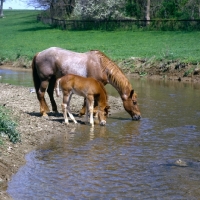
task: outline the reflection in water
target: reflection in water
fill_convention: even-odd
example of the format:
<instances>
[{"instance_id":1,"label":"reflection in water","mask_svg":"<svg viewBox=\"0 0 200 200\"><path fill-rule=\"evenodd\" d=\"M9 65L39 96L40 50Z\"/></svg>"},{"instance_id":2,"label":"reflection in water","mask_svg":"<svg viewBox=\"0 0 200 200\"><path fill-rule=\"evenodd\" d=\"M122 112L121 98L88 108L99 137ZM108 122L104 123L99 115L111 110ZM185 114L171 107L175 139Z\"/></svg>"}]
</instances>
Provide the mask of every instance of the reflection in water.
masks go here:
<instances>
[{"instance_id":1,"label":"reflection in water","mask_svg":"<svg viewBox=\"0 0 200 200\"><path fill-rule=\"evenodd\" d=\"M85 125L77 126L71 129L65 134L55 134L55 137L41 146L36 150L30 153L26 157L27 163L13 176L8 188L8 192L15 200L32 199L55 199L59 200L68 199L199 199L200 193L200 109L199 98L200 100L200 87L195 84L190 84L161 81L142 80L132 80L132 84L137 92L139 97L138 101L142 114L142 119L139 121L131 121L129 115L125 112L114 114L107 119L107 123L105 127L97 126L92 127Z\"/></svg>"},{"instance_id":2,"label":"reflection in water","mask_svg":"<svg viewBox=\"0 0 200 200\"><path fill-rule=\"evenodd\" d=\"M1 78L0 79L0 83L7 83L15 85L20 85L24 86L33 87L32 77L31 72L27 71L16 71L4 69L0 69L0 74Z\"/></svg>"}]
</instances>

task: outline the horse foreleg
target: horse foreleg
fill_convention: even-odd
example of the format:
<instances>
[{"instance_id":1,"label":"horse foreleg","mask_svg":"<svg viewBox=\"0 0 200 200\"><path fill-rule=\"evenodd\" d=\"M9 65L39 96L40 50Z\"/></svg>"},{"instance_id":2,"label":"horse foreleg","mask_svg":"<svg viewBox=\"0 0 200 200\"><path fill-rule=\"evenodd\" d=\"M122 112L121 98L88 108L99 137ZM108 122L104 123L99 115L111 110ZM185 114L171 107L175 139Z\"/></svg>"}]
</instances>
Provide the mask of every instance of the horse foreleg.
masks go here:
<instances>
[{"instance_id":1,"label":"horse foreleg","mask_svg":"<svg viewBox=\"0 0 200 200\"><path fill-rule=\"evenodd\" d=\"M94 111L94 101L93 97L88 97L87 103L88 101L88 106L90 117L90 125L94 126L93 109Z\"/></svg>"},{"instance_id":2,"label":"horse foreleg","mask_svg":"<svg viewBox=\"0 0 200 200\"><path fill-rule=\"evenodd\" d=\"M53 112L58 113L57 106L53 95L54 91L54 88L56 80L55 76L53 76L49 82L49 83L47 91L48 94L51 102Z\"/></svg>"},{"instance_id":3,"label":"horse foreleg","mask_svg":"<svg viewBox=\"0 0 200 200\"><path fill-rule=\"evenodd\" d=\"M42 81L39 89L37 92L37 97L40 103L40 112L42 116L48 116L47 113L48 111L49 113L49 109L48 106L44 97L46 89L48 86L48 81Z\"/></svg>"},{"instance_id":4,"label":"horse foreleg","mask_svg":"<svg viewBox=\"0 0 200 200\"><path fill-rule=\"evenodd\" d=\"M80 117L86 113L86 108L87 110L86 105L86 99L84 99L84 103L80 111L79 110L79 115ZM95 100L94 103L94 117L96 117L97 118L98 104L97 100Z\"/></svg>"},{"instance_id":5,"label":"horse foreleg","mask_svg":"<svg viewBox=\"0 0 200 200\"><path fill-rule=\"evenodd\" d=\"M86 101L85 114L85 122L87 125L88 121L88 111L89 110L88 106L89 108L88 101L87 99Z\"/></svg>"}]
</instances>

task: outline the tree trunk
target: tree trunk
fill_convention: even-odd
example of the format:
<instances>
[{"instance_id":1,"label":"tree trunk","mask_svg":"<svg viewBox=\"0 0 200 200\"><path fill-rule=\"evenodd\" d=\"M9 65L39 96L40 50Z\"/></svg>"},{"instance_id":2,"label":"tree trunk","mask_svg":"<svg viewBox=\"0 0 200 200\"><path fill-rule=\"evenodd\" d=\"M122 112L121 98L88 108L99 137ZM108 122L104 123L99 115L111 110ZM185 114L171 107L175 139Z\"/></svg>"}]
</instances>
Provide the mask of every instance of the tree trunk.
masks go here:
<instances>
[{"instance_id":1,"label":"tree trunk","mask_svg":"<svg viewBox=\"0 0 200 200\"><path fill-rule=\"evenodd\" d=\"M1 0L0 9L0 17L1 17L5 16L3 14L3 0Z\"/></svg>"},{"instance_id":2,"label":"tree trunk","mask_svg":"<svg viewBox=\"0 0 200 200\"><path fill-rule=\"evenodd\" d=\"M200 3L199 5L199 19L200 17Z\"/></svg>"},{"instance_id":3,"label":"tree trunk","mask_svg":"<svg viewBox=\"0 0 200 200\"><path fill-rule=\"evenodd\" d=\"M146 25L149 25L150 23L149 19L150 21L150 0L147 0L146 13L146 18L147 22L146 20Z\"/></svg>"}]
</instances>

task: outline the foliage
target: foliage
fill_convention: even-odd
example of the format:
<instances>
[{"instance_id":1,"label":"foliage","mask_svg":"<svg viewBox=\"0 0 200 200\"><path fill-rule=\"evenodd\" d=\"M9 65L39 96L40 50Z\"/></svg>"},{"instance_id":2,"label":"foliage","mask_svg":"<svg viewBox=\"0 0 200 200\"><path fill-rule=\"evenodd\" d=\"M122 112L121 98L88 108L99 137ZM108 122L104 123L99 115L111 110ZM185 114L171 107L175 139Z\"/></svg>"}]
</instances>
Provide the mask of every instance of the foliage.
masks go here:
<instances>
[{"instance_id":1,"label":"foliage","mask_svg":"<svg viewBox=\"0 0 200 200\"><path fill-rule=\"evenodd\" d=\"M186 77L192 74L194 74L195 68L196 67L193 67L191 68L186 71L185 72L183 76L184 77Z\"/></svg>"},{"instance_id":2,"label":"foliage","mask_svg":"<svg viewBox=\"0 0 200 200\"><path fill-rule=\"evenodd\" d=\"M129 16L130 16L137 19L142 19L144 18L144 14L145 10L144 12L145 5L145 1L137 0L126 0L125 11L126 11L126 15Z\"/></svg>"},{"instance_id":3,"label":"foliage","mask_svg":"<svg viewBox=\"0 0 200 200\"><path fill-rule=\"evenodd\" d=\"M150 3L151 3L150 10L151 19L159 18L162 19L200 19L200 1L198 0L151 0ZM146 1L138 0L126 0L126 14L129 16L139 19L145 19L145 15L147 3L147 0Z\"/></svg>"},{"instance_id":4,"label":"foliage","mask_svg":"<svg viewBox=\"0 0 200 200\"><path fill-rule=\"evenodd\" d=\"M2 137L3 135L7 135L9 138L11 142L15 143L20 141L20 135L16 129L17 123L12 120L11 119L9 114L10 114L8 110L4 107L0 105L0 136Z\"/></svg>"},{"instance_id":5,"label":"foliage","mask_svg":"<svg viewBox=\"0 0 200 200\"><path fill-rule=\"evenodd\" d=\"M75 0L60 0L54 1L56 0L51 0L51 2L49 8L50 13L51 17L63 19L70 16L72 14L75 4Z\"/></svg>"},{"instance_id":6,"label":"foliage","mask_svg":"<svg viewBox=\"0 0 200 200\"><path fill-rule=\"evenodd\" d=\"M200 9L199 11L200 4L199 0L162 0L162 3L161 3L159 8L158 11L155 16L164 19L199 19L200 17Z\"/></svg>"},{"instance_id":7,"label":"foliage","mask_svg":"<svg viewBox=\"0 0 200 200\"><path fill-rule=\"evenodd\" d=\"M75 16L81 19L104 19L108 20L111 19L115 19L124 18L124 12L125 4L124 0L86 0L84 1L76 0L74 11L74 16Z\"/></svg>"},{"instance_id":8,"label":"foliage","mask_svg":"<svg viewBox=\"0 0 200 200\"><path fill-rule=\"evenodd\" d=\"M63 19L70 16L73 11L75 4L75 0L28 0L28 2L27 4L32 6L36 8L38 8L38 7L46 11L49 15L49 17Z\"/></svg>"},{"instance_id":9,"label":"foliage","mask_svg":"<svg viewBox=\"0 0 200 200\"><path fill-rule=\"evenodd\" d=\"M165 19L166 18L176 17L178 15L178 11L177 7L178 9L176 2L173 0L164 0L161 6L161 8L158 15L160 15L158 16Z\"/></svg>"}]
</instances>

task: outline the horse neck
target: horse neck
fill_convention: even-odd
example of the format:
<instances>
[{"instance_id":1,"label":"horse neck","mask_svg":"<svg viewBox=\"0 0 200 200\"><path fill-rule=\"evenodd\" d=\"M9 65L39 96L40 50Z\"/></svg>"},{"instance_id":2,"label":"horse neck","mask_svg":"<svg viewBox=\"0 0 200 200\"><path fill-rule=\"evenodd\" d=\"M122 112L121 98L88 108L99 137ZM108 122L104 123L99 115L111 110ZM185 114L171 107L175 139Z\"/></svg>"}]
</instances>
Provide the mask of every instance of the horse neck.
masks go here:
<instances>
[{"instance_id":1,"label":"horse neck","mask_svg":"<svg viewBox=\"0 0 200 200\"><path fill-rule=\"evenodd\" d=\"M132 87L130 83L126 77L122 74L116 73L117 74L112 74L108 73L108 78L109 82L118 92L121 97L124 95L129 95L129 94L132 89Z\"/></svg>"},{"instance_id":2,"label":"horse neck","mask_svg":"<svg viewBox=\"0 0 200 200\"><path fill-rule=\"evenodd\" d=\"M92 51L100 58L101 64L101 65L103 73L106 73L109 83L117 90L121 97L122 99L123 95L129 95L131 90L132 90L132 86L124 74L118 66L103 53L97 50L96 51Z\"/></svg>"},{"instance_id":3,"label":"horse neck","mask_svg":"<svg viewBox=\"0 0 200 200\"><path fill-rule=\"evenodd\" d=\"M131 90L132 90L132 86L128 79L127 78L121 70L114 62L110 61L110 62L106 67L106 71L105 69L108 79L109 83L117 90L121 97L124 95L129 95Z\"/></svg>"},{"instance_id":4,"label":"horse neck","mask_svg":"<svg viewBox=\"0 0 200 200\"><path fill-rule=\"evenodd\" d=\"M105 74L106 73L109 83L117 90L121 97L124 95L129 95L131 90L132 90L132 86L129 81L119 67L103 53L97 50L97 51L94 52L98 55L99 59L100 57L102 70Z\"/></svg>"}]
</instances>

